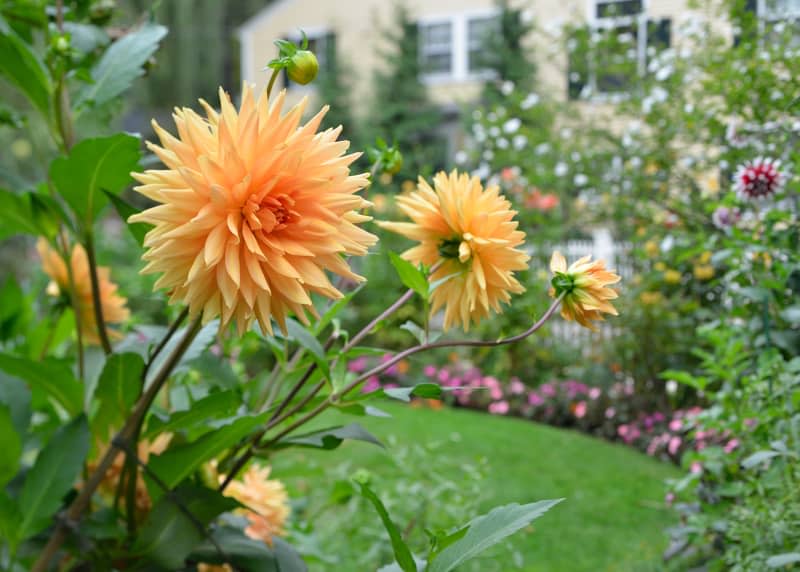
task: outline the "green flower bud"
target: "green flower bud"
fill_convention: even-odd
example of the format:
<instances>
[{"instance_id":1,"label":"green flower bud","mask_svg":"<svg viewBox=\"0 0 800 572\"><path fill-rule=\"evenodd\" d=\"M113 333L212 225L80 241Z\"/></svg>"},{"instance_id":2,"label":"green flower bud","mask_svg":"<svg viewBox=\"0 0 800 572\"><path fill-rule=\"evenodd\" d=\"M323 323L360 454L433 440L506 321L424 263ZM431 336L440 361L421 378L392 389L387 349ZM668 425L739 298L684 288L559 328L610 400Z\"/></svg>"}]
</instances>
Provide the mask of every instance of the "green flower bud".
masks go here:
<instances>
[{"instance_id":1,"label":"green flower bud","mask_svg":"<svg viewBox=\"0 0 800 572\"><path fill-rule=\"evenodd\" d=\"M287 67L288 76L291 81L304 86L314 80L317 75L319 69L319 65L316 57L310 50L297 50L291 57Z\"/></svg>"},{"instance_id":2,"label":"green flower bud","mask_svg":"<svg viewBox=\"0 0 800 572\"><path fill-rule=\"evenodd\" d=\"M384 172L393 175L397 174L401 169L403 165L403 158L401 152L395 148L391 148L384 152L383 158Z\"/></svg>"}]
</instances>

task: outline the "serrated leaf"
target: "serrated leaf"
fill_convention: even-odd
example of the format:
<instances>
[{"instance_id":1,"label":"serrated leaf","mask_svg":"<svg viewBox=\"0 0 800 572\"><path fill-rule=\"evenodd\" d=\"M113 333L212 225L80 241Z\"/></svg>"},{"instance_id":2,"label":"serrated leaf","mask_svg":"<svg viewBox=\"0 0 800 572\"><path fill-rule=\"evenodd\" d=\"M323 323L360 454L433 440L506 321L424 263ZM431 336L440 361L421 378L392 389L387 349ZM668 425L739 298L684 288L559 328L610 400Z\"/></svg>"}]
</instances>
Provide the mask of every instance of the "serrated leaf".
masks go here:
<instances>
[{"instance_id":1,"label":"serrated leaf","mask_svg":"<svg viewBox=\"0 0 800 572\"><path fill-rule=\"evenodd\" d=\"M137 169L140 156L140 143L138 137L120 133L107 137L102 137L83 140L72 148L68 156L55 159L51 164L50 177L61 195L77 214L88 225L108 202L107 193L118 194L131 182L130 172Z\"/></svg>"},{"instance_id":2,"label":"serrated leaf","mask_svg":"<svg viewBox=\"0 0 800 572\"><path fill-rule=\"evenodd\" d=\"M91 75L94 82L83 89L76 100L76 106L82 106L90 103L96 106L101 105L115 98L128 89L134 80L144 74L143 66L156 51L161 40L167 34L167 29L161 25L147 24L133 32L129 33L109 47L91 71Z\"/></svg>"},{"instance_id":3,"label":"serrated leaf","mask_svg":"<svg viewBox=\"0 0 800 572\"><path fill-rule=\"evenodd\" d=\"M104 193L113 206L133 237L140 246L143 246L144 239L147 232L154 227L146 223L136 222L128 222L129 217L140 212L140 211L122 199L122 198L103 189Z\"/></svg>"},{"instance_id":4,"label":"serrated leaf","mask_svg":"<svg viewBox=\"0 0 800 572\"><path fill-rule=\"evenodd\" d=\"M15 33L4 19L0 16L0 75L4 76L13 84L23 92L31 103L48 120L51 114L50 105L53 89L47 68L36 53Z\"/></svg>"},{"instance_id":5,"label":"serrated leaf","mask_svg":"<svg viewBox=\"0 0 800 572\"><path fill-rule=\"evenodd\" d=\"M410 262L402 258L394 252L389 252L390 260L403 284L407 287L413 290L424 299L428 300L429 284L424 273Z\"/></svg>"},{"instance_id":6,"label":"serrated leaf","mask_svg":"<svg viewBox=\"0 0 800 572\"><path fill-rule=\"evenodd\" d=\"M60 428L40 452L33 466L27 474L19 500L19 506L24 507L23 517L19 525L19 538L24 539L37 533L51 524L53 515L57 512L66 493L71 489L82 469L84 460L88 452L90 436L87 419L81 414L68 424Z\"/></svg>"},{"instance_id":7,"label":"serrated leaf","mask_svg":"<svg viewBox=\"0 0 800 572\"><path fill-rule=\"evenodd\" d=\"M109 356L100 375L95 392L95 397L99 402L98 409L92 421L92 427L94 434L102 439L106 438L112 429L120 427L129 414L142 389L142 374L145 365L141 355L134 353L120 353Z\"/></svg>"},{"instance_id":8,"label":"serrated leaf","mask_svg":"<svg viewBox=\"0 0 800 572\"><path fill-rule=\"evenodd\" d=\"M55 360L48 360L36 361L0 353L0 369L12 376L19 378L28 383L32 390L42 392L47 396L54 399L71 415L76 415L83 410L83 386L73 375L66 363Z\"/></svg>"},{"instance_id":9,"label":"serrated leaf","mask_svg":"<svg viewBox=\"0 0 800 572\"><path fill-rule=\"evenodd\" d=\"M10 407L4 403L0 403L0 451L3 451L0 455L0 491L5 486L8 481L16 475L19 469L22 450L22 443L21 436L16 430Z\"/></svg>"},{"instance_id":10,"label":"serrated leaf","mask_svg":"<svg viewBox=\"0 0 800 572\"><path fill-rule=\"evenodd\" d=\"M409 548L403 539L401 534L397 526L392 520L381 500L367 484L363 483L359 483L362 495L373 504L390 538L396 562L404 572L417 572L417 567L412 554Z\"/></svg>"},{"instance_id":11,"label":"serrated leaf","mask_svg":"<svg viewBox=\"0 0 800 572\"><path fill-rule=\"evenodd\" d=\"M216 517L224 512L233 510L240 506L238 502L215 490L185 482L169 495L163 495L154 506L142 528L133 549L134 553L168 570L184 569L184 560L189 554L205 537L204 532L198 529L197 523L205 527ZM181 509L178 503L194 516L196 523Z\"/></svg>"},{"instance_id":12,"label":"serrated leaf","mask_svg":"<svg viewBox=\"0 0 800 572\"><path fill-rule=\"evenodd\" d=\"M357 423L352 423L347 425L333 427L300 435L296 435L285 438L275 445L275 448L283 448L291 446L296 446L316 448L330 450L338 448L344 440L358 440L374 444L383 447L383 445L378 439Z\"/></svg>"},{"instance_id":13,"label":"serrated leaf","mask_svg":"<svg viewBox=\"0 0 800 572\"><path fill-rule=\"evenodd\" d=\"M459 539L451 543L433 557L428 566L427 572L449 572L529 524L563 499L541 501L523 505L515 503L495 508L487 514L475 518L466 525L467 530L464 534L461 529L453 533L461 535Z\"/></svg>"}]
</instances>

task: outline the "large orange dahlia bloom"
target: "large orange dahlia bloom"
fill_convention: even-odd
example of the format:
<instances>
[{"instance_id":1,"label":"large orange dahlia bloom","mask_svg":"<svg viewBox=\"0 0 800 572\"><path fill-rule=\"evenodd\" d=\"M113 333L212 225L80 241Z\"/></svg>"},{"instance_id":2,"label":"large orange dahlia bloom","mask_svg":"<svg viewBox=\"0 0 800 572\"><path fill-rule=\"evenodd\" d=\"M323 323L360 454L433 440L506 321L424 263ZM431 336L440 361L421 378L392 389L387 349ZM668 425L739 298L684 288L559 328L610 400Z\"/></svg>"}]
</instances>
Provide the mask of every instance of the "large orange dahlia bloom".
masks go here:
<instances>
[{"instance_id":1,"label":"large orange dahlia bloom","mask_svg":"<svg viewBox=\"0 0 800 572\"><path fill-rule=\"evenodd\" d=\"M471 323L487 317L491 311L502 312L501 302L509 303L511 294L522 293L524 289L514 276L514 271L526 269L529 256L515 247L523 244L525 236L513 219L517 212L511 209L511 203L501 195L497 186L483 188L479 179L453 170L449 175L441 171L433 178L433 187L420 177L417 189L398 198L398 206L414 222L380 222L381 227L421 242L401 255L413 263L436 267L430 277L431 283L449 277L434 290L431 297L432 312L445 307L444 330L458 323L468 332Z\"/></svg>"},{"instance_id":2,"label":"large orange dahlia bloom","mask_svg":"<svg viewBox=\"0 0 800 572\"><path fill-rule=\"evenodd\" d=\"M273 536L282 534L284 525L290 513L287 490L280 480L269 479L271 469L267 466L261 467L253 464L243 475L241 481L233 479L225 491L225 495L237 499L245 508L239 510L248 519L249 525L244 531L249 537L271 545ZM220 476L220 483L224 482L224 477Z\"/></svg>"},{"instance_id":3,"label":"large orange dahlia bloom","mask_svg":"<svg viewBox=\"0 0 800 572\"><path fill-rule=\"evenodd\" d=\"M70 291L70 270L74 284L83 343L100 344L100 339L95 317L89 264L86 252L80 244L75 244L71 252L69 269L59 254L49 246L45 238L40 238L37 243L37 249L41 259L43 271L52 279L46 290L52 296L68 295ZM126 307L126 299L119 294L117 285L110 281L110 269L106 267L97 267L101 306L104 321L108 324L122 323L129 318L129 311ZM109 337L118 339L122 335L113 330L108 330Z\"/></svg>"},{"instance_id":4,"label":"large orange dahlia bloom","mask_svg":"<svg viewBox=\"0 0 800 572\"><path fill-rule=\"evenodd\" d=\"M169 290L172 302L185 301L192 315L202 314L205 323L221 315L221 328L234 320L241 334L256 318L264 331L271 332L271 316L285 329L286 316L291 312L307 324L306 312L315 313L310 296L314 292L333 299L343 296L327 278L326 270L356 281L364 280L350 270L342 255L364 255L377 238L356 225L371 219L357 212L370 204L356 194L369 183L367 173L351 176L349 167L360 154L345 154L350 142L337 140L342 127L317 132L327 106L304 125L300 125L306 99L283 115L284 92L270 105L265 93L256 101L250 88L245 86L238 113L227 94L220 89L220 113L201 100L206 115L205 119L189 108L176 109L173 116L178 130L178 139L153 122L162 145L147 144L168 168L132 174L142 184L135 189L160 204L131 217L130 221L156 225L146 236L143 273L162 273L155 286Z\"/></svg>"},{"instance_id":5,"label":"large orange dahlia bloom","mask_svg":"<svg viewBox=\"0 0 800 572\"><path fill-rule=\"evenodd\" d=\"M551 257L550 269L554 274L550 291L551 298L562 294L561 314L564 319L576 321L583 326L596 331L592 321L603 321L602 313L617 315L617 311L609 301L618 297L617 291L606 286L619 282L620 276L607 269L603 260L591 261L591 256L582 257L568 267L564 256L556 250Z\"/></svg>"}]
</instances>

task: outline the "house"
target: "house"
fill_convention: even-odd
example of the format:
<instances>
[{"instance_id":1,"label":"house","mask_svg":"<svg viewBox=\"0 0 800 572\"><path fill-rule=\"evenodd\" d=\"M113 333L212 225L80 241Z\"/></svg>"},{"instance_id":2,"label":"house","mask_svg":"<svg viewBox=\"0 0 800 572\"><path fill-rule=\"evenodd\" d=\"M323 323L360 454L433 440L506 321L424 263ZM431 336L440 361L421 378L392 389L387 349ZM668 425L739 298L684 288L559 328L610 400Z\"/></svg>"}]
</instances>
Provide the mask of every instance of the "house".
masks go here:
<instances>
[{"instance_id":1,"label":"house","mask_svg":"<svg viewBox=\"0 0 800 572\"><path fill-rule=\"evenodd\" d=\"M591 93L588 104L607 101L609 95L624 94L635 75L646 73L648 59L654 51L680 46L687 41L681 34L686 25L701 18L714 18L712 10L689 9L690 0L511 0L512 7L519 10L520 18L534 18L536 29L528 40L528 46L538 63L540 88L561 99L576 99ZM263 88L270 74L262 68L278 53L272 41L278 38L300 39L300 29L306 33L323 69L332 49L353 67L353 92L358 100L368 99L372 73L381 62L379 52L385 45L383 34L392 25L395 0L275 0L240 28L242 79ZM401 0L418 23L419 51L424 74L422 78L433 100L451 108L474 101L490 74L481 67L479 55L486 37L497 21L498 9L495 0ZM563 41L555 37L565 25L575 27L585 40L598 30L612 31L621 42L617 52L591 53L569 57ZM800 0L747 0L748 8L757 12L765 24L800 13ZM312 87L288 86L290 101L313 91ZM622 55L630 65L625 71L607 65ZM363 112L367 106L356 106L355 113Z\"/></svg>"}]
</instances>

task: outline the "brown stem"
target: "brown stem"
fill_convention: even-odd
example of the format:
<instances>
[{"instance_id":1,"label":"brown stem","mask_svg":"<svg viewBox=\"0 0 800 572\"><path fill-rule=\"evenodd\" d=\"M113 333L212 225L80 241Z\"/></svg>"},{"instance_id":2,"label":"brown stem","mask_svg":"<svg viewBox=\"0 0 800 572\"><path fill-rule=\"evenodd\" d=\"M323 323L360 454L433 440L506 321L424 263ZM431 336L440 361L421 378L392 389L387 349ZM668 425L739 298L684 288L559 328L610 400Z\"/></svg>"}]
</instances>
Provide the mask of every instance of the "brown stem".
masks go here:
<instances>
[{"instance_id":1,"label":"brown stem","mask_svg":"<svg viewBox=\"0 0 800 572\"><path fill-rule=\"evenodd\" d=\"M92 297L95 320L98 334L104 352L107 356L113 351L106 327L103 312L98 273L92 230L87 228L85 239L85 243L90 274Z\"/></svg>"},{"instance_id":2,"label":"brown stem","mask_svg":"<svg viewBox=\"0 0 800 572\"><path fill-rule=\"evenodd\" d=\"M165 347L172 337L174 335L188 315L189 311L187 306L172 323L162 339L152 352L145 367L142 378L146 380L149 369L154 362L156 358Z\"/></svg>"},{"instance_id":3,"label":"brown stem","mask_svg":"<svg viewBox=\"0 0 800 572\"><path fill-rule=\"evenodd\" d=\"M166 361L151 384L137 402L132 413L123 427L112 440L111 444L95 470L83 486L80 492L67 509L62 518L58 520L53 533L33 567L31 572L45 572L54 557L66 538L67 530L66 524L76 522L89 505L93 494L100 484L119 453L121 445L127 444L135 434L136 429L144 418L159 391L201 328L201 320L199 316L188 328L180 343Z\"/></svg>"}]
</instances>

